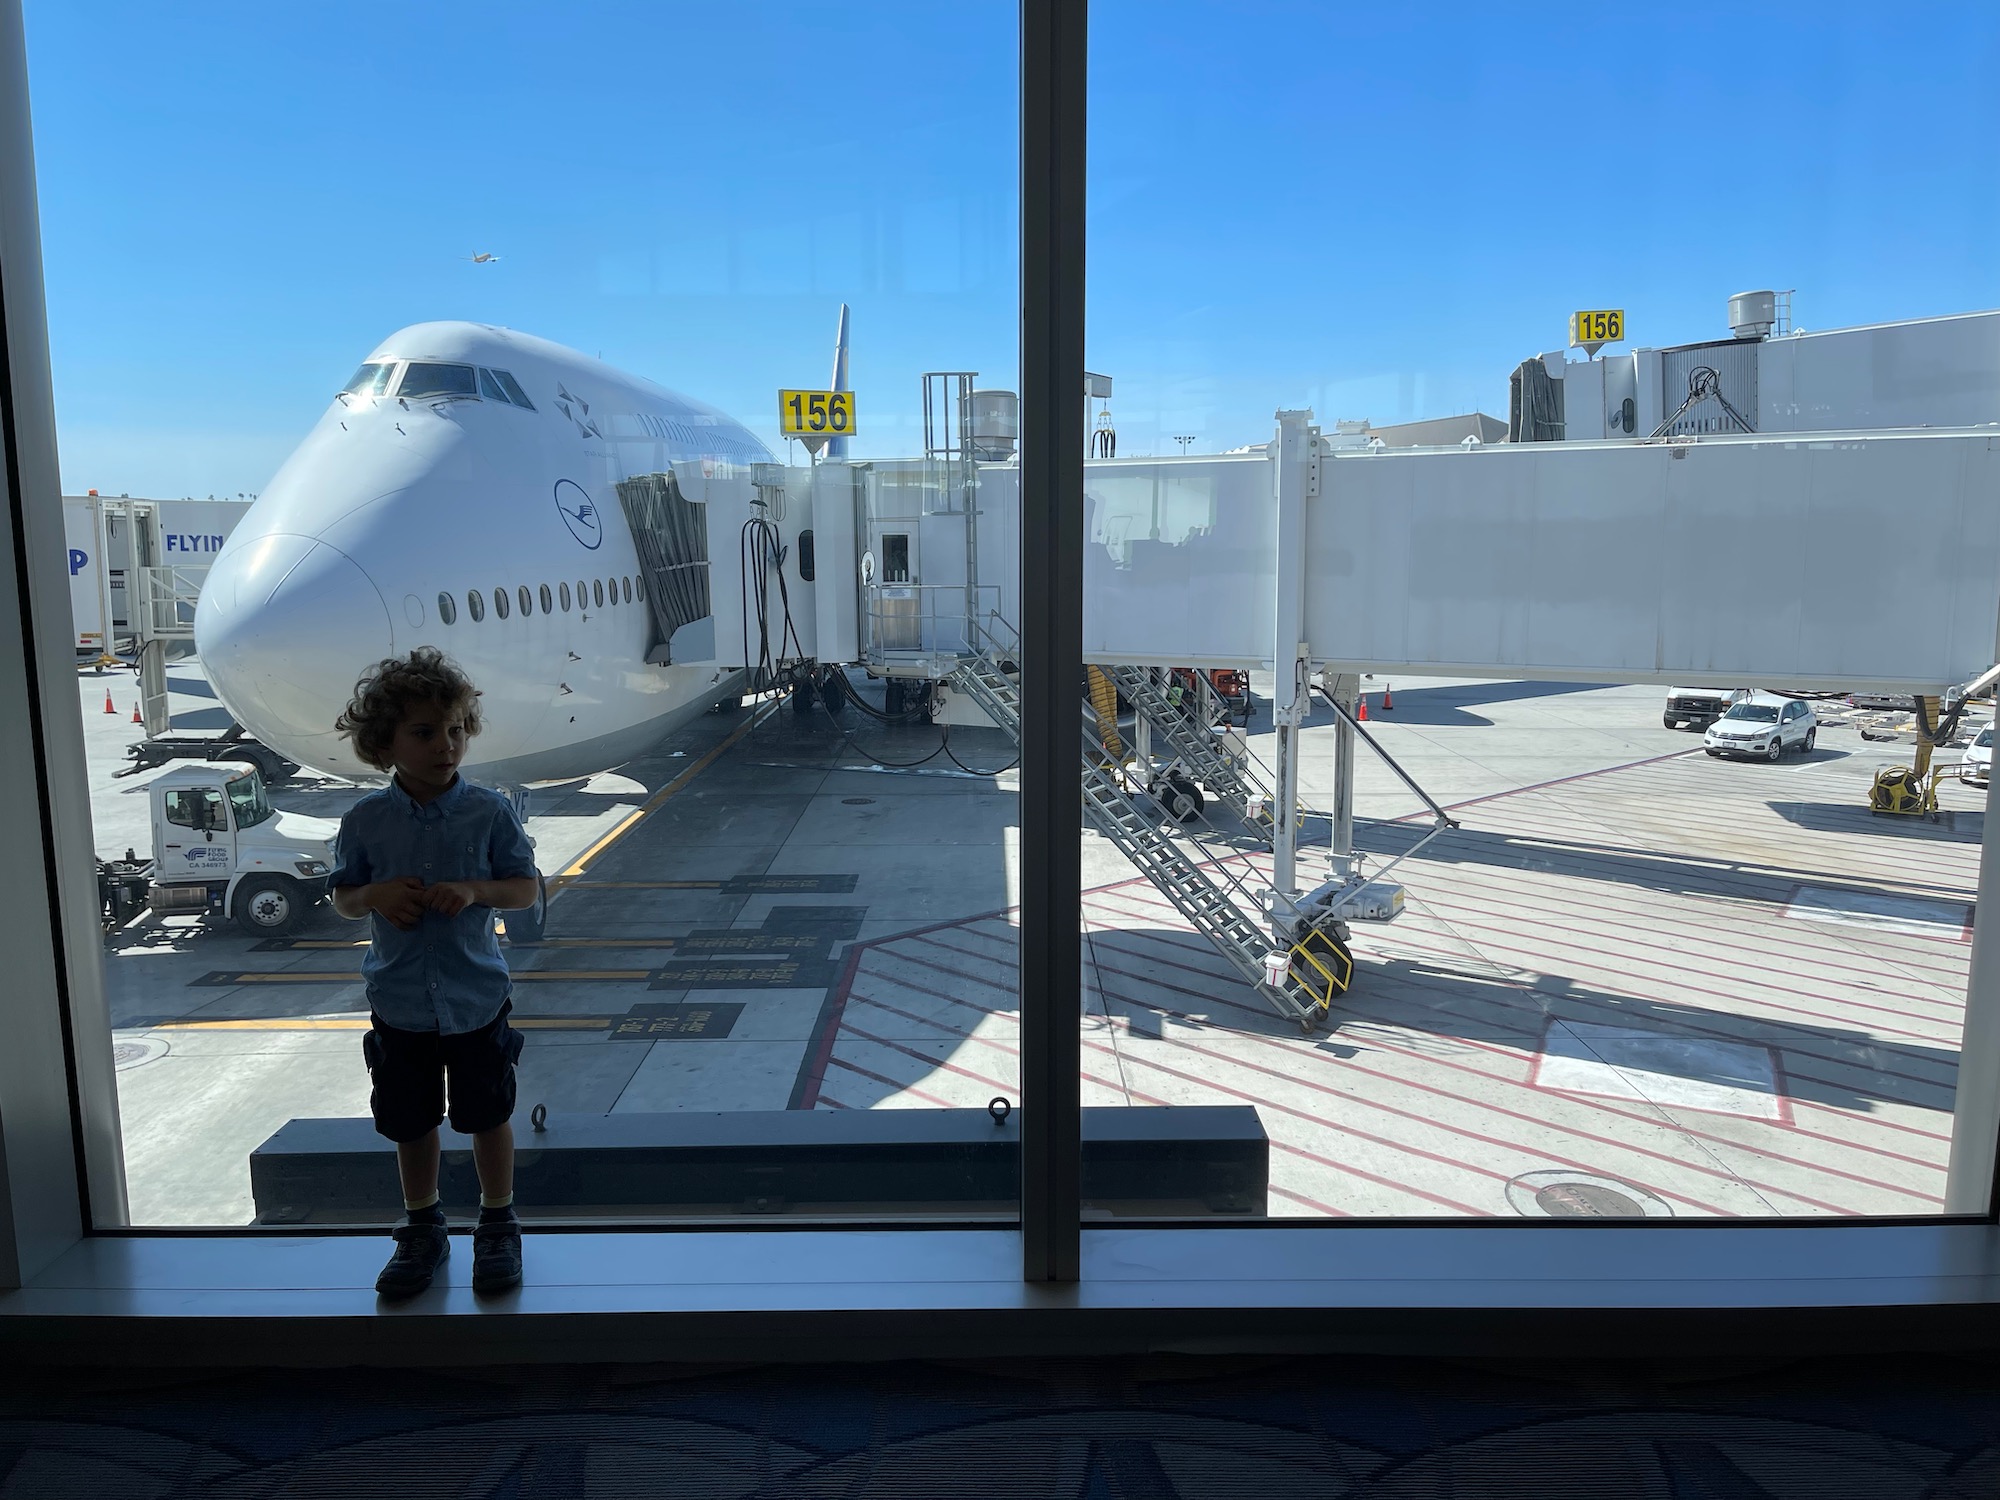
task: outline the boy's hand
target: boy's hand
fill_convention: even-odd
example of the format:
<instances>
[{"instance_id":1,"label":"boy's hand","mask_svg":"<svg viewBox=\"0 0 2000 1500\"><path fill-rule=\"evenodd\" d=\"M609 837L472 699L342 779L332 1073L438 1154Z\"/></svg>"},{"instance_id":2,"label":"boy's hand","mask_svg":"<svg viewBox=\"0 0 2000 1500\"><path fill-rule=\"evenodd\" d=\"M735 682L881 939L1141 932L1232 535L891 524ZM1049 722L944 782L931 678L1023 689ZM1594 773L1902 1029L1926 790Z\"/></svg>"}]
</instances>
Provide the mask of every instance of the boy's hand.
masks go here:
<instances>
[{"instance_id":1,"label":"boy's hand","mask_svg":"<svg viewBox=\"0 0 2000 1500\"><path fill-rule=\"evenodd\" d=\"M478 892L472 882L455 881L439 883L428 888L424 893L429 909L447 917L455 917L469 907L478 903Z\"/></svg>"},{"instance_id":2,"label":"boy's hand","mask_svg":"<svg viewBox=\"0 0 2000 1500\"><path fill-rule=\"evenodd\" d=\"M407 876L373 884L366 888L366 905L399 930L411 931L419 924L428 905L427 894L419 878Z\"/></svg>"}]
</instances>

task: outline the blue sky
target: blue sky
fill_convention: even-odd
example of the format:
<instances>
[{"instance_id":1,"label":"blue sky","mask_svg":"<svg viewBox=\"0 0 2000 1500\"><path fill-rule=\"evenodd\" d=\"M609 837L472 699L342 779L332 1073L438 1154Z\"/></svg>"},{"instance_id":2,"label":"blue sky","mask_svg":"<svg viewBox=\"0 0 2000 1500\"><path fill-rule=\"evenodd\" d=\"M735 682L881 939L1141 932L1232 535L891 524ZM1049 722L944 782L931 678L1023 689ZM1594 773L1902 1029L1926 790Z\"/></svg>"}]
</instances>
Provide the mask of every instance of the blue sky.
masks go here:
<instances>
[{"instance_id":1,"label":"blue sky","mask_svg":"<svg viewBox=\"0 0 2000 1500\"><path fill-rule=\"evenodd\" d=\"M510 324L575 346L732 410L775 443L775 390L825 381L838 303L854 305L853 373L866 453L907 453L916 442L919 371L957 367L1011 385L1017 340L1015 19L1010 6L479 4L170 7L28 0L27 21L64 487L159 495L257 491L369 346L403 323L454 316ZM1798 322L1823 327L2000 306L2000 6L1738 6L1734 16L1588 6L1099 3L1093 6L1089 363L1114 375L1121 454L1169 450L1180 432L1206 451L1264 439L1281 405L1382 423L1480 408L1504 416L1507 372L1526 355L1561 344L1572 307L1624 306L1636 342L1677 343L1723 334L1726 296L1752 286L1796 287Z\"/></svg>"}]
</instances>

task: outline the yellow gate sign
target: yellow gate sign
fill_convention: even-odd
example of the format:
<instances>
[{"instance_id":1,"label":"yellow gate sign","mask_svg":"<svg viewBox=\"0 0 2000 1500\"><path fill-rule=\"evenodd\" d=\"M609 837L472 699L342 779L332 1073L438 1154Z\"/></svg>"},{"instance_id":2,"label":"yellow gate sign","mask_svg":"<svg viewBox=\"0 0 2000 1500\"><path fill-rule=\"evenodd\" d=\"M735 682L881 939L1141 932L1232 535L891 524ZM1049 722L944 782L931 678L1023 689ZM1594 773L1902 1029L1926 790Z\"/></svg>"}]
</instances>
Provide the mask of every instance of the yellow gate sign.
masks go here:
<instances>
[{"instance_id":1,"label":"yellow gate sign","mask_svg":"<svg viewBox=\"0 0 2000 1500\"><path fill-rule=\"evenodd\" d=\"M1586 347L1593 353L1604 344L1623 341L1625 337L1625 316L1622 310L1587 310L1572 312L1569 322L1569 343L1571 347Z\"/></svg>"},{"instance_id":2,"label":"yellow gate sign","mask_svg":"<svg viewBox=\"0 0 2000 1500\"><path fill-rule=\"evenodd\" d=\"M856 432L853 393L844 391L780 390L780 432L785 437L821 438L852 435Z\"/></svg>"}]
</instances>

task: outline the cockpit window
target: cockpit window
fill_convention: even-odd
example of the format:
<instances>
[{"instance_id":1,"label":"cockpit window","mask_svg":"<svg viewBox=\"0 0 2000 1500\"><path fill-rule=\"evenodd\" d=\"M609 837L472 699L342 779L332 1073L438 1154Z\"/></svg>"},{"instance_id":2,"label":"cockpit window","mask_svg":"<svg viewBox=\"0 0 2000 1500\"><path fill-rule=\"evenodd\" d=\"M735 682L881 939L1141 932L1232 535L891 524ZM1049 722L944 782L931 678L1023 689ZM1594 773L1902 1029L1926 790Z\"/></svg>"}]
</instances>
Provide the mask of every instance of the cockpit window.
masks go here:
<instances>
[{"instance_id":1,"label":"cockpit window","mask_svg":"<svg viewBox=\"0 0 2000 1500\"><path fill-rule=\"evenodd\" d=\"M467 365L412 362L407 366L397 393L400 397L476 397L474 367Z\"/></svg>"},{"instance_id":2,"label":"cockpit window","mask_svg":"<svg viewBox=\"0 0 2000 1500\"><path fill-rule=\"evenodd\" d=\"M489 370L482 368L477 371L479 394L485 399L508 403L510 399Z\"/></svg>"},{"instance_id":3,"label":"cockpit window","mask_svg":"<svg viewBox=\"0 0 2000 1500\"><path fill-rule=\"evenodd\" d=\"M507 393L507 397L515 404L527 410L536 409L520 385L510 373L500 370L491 371L495 379Z\"/></svg>"},{"instance_id":4,"label":"cockpit window","mask_svg":"<svg viewBox=\"0 0 2000 1500\"><path fill-rule=\"evenodd\" d=\"M355 374L342 389L341 395L380 395L385 392L394 367L394 362L369 362L361 365Z\"/></svg>"}]
</instances>

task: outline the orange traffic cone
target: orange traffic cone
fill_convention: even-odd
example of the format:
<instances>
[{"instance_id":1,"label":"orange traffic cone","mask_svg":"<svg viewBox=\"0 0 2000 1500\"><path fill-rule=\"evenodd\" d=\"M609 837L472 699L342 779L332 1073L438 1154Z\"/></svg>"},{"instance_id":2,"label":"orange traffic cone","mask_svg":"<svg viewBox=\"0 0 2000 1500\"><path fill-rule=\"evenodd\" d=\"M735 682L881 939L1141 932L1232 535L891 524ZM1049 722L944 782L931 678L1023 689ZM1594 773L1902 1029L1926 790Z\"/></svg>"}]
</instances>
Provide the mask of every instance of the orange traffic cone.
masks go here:
<instances>
[{"instance_id":1,"label":"orange traffic cone","mask_svg":"<svg viewBox=\"0 0 2000 1500\"><path fill-rule=\"evenodd\" d=\"M1367 722L1369 718L1366 695L1364 694L1358 697L1358 711L1356 716L1357 722Z\"/></svg>"},{"instance_id":2,"label":"orange traffic cone","mask_svg":"<svg viewBox=\"0 0 2000 1500\"><path fill-rule=\"evenodd\" d=\"M1393 711L1392 684L1385 682L1385 688L1381 707L1384 712Z\"/></svg>"},{"instance_id":3,"label":"orange traffic cone","mask_svg":"<svg viewBox=\"0 0 2000 1500\"><path fill-rule=\"evenodd\" d=\"M110 715L115 715L116 711L113 703L111 690L107 688L106 698L104 712Z\"/></svg>"},{"instance_id":4,"label":"orange traffic cone","mask_svg":"<svg viewBox=\"0 0 2000 1500\"><path fill-rule=\"evenodd\" d=\"M131 722L139 724L143 724L144 720L140 711L140 705L135 701Z\"/></svg>"}]
</instances>

